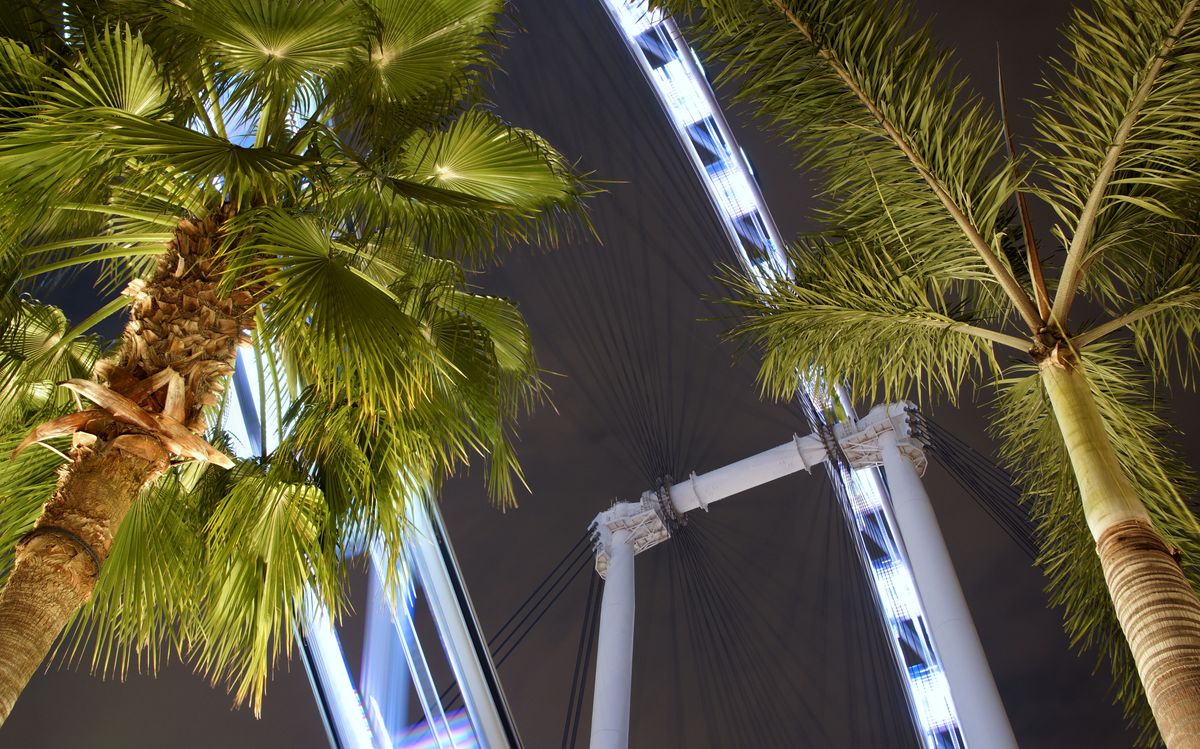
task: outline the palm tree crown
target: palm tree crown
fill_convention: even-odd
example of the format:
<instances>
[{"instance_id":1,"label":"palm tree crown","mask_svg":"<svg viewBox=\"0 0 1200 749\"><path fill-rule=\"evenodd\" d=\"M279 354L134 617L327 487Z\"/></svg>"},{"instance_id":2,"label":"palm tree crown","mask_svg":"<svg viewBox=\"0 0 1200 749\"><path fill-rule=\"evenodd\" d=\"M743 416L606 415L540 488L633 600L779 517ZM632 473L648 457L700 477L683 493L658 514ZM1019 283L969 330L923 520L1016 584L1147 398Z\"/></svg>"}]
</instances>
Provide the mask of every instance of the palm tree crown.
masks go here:
<instances>
[{"instance_id":1,"label":"palm tree crown","mask_svg":"<svg viewBox=\"0 0 1200 749\"><path fill-rule=\"evenodd\" d=\"M177 651L258 707L272 662L288 650L306 587L336 612L342 608L343 555L365 536L378 536L394 557L403 549L406 501L429 497L444 477L473 453L488 455L491 488L499 503L511 504L517 467L509 441L512 417L541 390L524 318L510 301L471 291L465 268L516 242L551 242L574 223L585 187L567 162L537 135L504 123L487 109L480 93L497 45L498 0L237 0L42 2L24 2L0 41L0 269L9 285L0 360L4 453L0 473L7 478L0 507L0 575L8 577L0 608L21 606L22 567L54 580L67 616L85 599L68 653L94 641L93 666L119 671ZM229 403L225 390L240 344L253 341L269 412L262 417L279 444L253 460L233 460L221 426ZM60 314L14 294L84 265L96 266L112 299L79 329L69 330ZM131 318L118 348L104 352L82 332L127 305ZM122 501L98 510L93 484L128 471ZM0 675L0 722L27 677ZM23 629L0 623L4 646L24 647Z\"/></svg>"},{"instance_id":2,"label":"palm tree crown","mask_svg":"<svg viewBox=\"0 0 1200 749\"><path fill-rule=\"evenodd\" d=\"M1189 502L1193 478L1168 444L1171 431L1148 394L1179 380L1194 387L1200 322L1200 65L1200 17L1195 0L1097 0L1070 20L1063 59L1053 62L1035 117L1037 139L1018 154L1005 120L966 86L947 52L937 47L903 2L892 0L667 0L660 5L694 16L706 49L725 64L725 75L795 149L801 166L819 172L825 185L819 217L830 229L798 239L788 252L792 267L766 283L730 271L742 320L736 334L764 350L763 389L781 398L794 395L798 372L824 371L843 379L861 399L956 396L965 382L990 382L997 390L995 430L1003 439L1003 453L1031 500L1053 603L1062 607L1072 642L1100 649L1113 663L1121 699L1132 713L1145 703L1135 664L1149 687L1160 682L1121 587L1126 583L1108 541L1143 531L1172 583L1180 613L1172 625L1190 643L1174 665L1200 656L1200 608L1195 604L1200 528ZM1150 697L1169 746L1195 746L1200 712L1200 672L1193 672L1179 692ZM1048 206L1056 248L1045 258L1036 243L1027 198ZM1174 720L1183 701L1191 705L1188 719ZM1183 576L1168 554L1181 553ZM1124 625L1134 656L1120 634Z\"/></svg>"}]
</instances>

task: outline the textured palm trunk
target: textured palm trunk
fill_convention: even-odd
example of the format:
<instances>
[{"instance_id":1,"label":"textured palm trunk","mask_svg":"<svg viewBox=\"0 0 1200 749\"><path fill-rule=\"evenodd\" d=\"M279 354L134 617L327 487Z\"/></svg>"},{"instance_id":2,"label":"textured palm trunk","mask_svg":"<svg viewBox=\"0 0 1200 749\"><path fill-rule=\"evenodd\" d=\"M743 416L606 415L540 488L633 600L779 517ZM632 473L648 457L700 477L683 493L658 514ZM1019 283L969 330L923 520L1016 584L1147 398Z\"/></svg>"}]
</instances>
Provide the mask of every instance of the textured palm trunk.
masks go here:
<instances>
[{"instance_id":1,"label":"textured palm trunk","mask_svg":"<svg viewBox=\"0 0 1200 749\"><path fill-rule=\"evenodd\" d=\"M96 448L76 447L54 493L37 522L37 530L18 547L15 564L0 598L0 724L7 718L15 701L75 611L89 599L102 561L106 558L119 525L143 486L161 475L168 467L169 455L157 439L126 433Z\"/></svg>"},{"instance_id":2,"label":"textured palm trunk","mask_svg":"<svg viewBox=\"0 0 1200 749\"><path fill-rule=\"evenodd\" d=\"M142 490L165 473L179 448L178 434L145 428L150 417L201 434L205 428L203 408L216 403L235 362L237 346L252 323L253 296L243 289L222 298L217 289L225 263L215 252L221 239L221 226L233 210L226 205L204 221L183 221L152 279L130 284L130 318L116 362L98 367L97 376L112 391L134 402L148 416L138 425L115 410L90 409L78 426L74 445L53 494L31 532L18 546L15 563L0 597L0 725L7 718L17 698L75 612L89 600L122 521ZM169 368L179 376L160 377Z\"/></svg>"},{"instance_id":3,"label":"textured palm trunk","mask_svg":"<svg viewBox=\"0 0 1200 749\"><path fill-rule=\"evenodd\" d=\"M1200 749L1200 603L1171 548L1157 532L1137 494L1120 467L1088 383L1077 367L1064 368L1046 363L1040 371L1065 442L1080 489L1086 519L1092 533L1115 611L1135 660L1140 677L1164 741L1169 749Z\"/></svg>"}]
</instances>

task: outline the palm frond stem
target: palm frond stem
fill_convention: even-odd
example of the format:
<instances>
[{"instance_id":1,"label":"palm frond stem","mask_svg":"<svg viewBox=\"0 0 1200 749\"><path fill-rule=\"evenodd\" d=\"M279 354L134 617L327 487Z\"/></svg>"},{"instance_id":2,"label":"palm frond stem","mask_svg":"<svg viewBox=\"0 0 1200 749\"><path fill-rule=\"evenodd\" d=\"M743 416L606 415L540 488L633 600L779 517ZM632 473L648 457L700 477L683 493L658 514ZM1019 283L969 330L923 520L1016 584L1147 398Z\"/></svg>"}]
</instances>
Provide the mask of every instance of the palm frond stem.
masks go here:
<instances>
[{"instance_id":1,"label":"palm frond stem","mask_svg":"<svg viewBox=\"0 0 1200 749\"><path fill-rule=\"evenodd\" d=\"M1033 344L1029 339L1025 339L983 327L964 323L944 325L946 329L973 335L1027 354Z\"/></svg>"},{"instance_id":2,"label":"palm frond stem","mask_svg":"<svg viewBox=\"0 0 1200 749\"><path fill-rule=\"evenodd\" d=\"M71 257L23 271L20 276L25 279L31 278L51 272L81 265L88 265L103 260L162 254L166 249L165 245L143 245L134 247L125 247L113 249Z\"/></svg>"},{"instance_id":3,"label":"palm frond stem","mask_svg":"<svg viewBox=\"0 0 1200 749\"><path fill-rule=\"evenodd\" d=\"M125 308L131 301L127 295L118 295L115 299L94 312L67 332L59 342L59 345L67 345L102 321Z\"/></svg>"},{"instance_id":4,"label":"palm frond stem","mask_svg":"<svg viewBox=\"0 0 1200 749\"><path fill-rule=\"evenodd\" d=\"M918 172L963 232L973 248L980 256L1014 305L1018 312L1035 335L1042 326L1042 321L1032 300L996 255L962 208L933 174L908 140L885 115L876 103L866 93L846 68L827 47L818 46L818 54L871 114L882 129ZM816 45L816 40L809 25L790 10L782 0L771 0L772 3L805 38Z\"/></svg>"},{"instance_id":5,"label":"palm frond stem","mask_svg":"<svg viewBox=\"0 0 1200 749\"><path fill-rule=\"evenodd\" d=\"M1090 344L1134 323L1151 316L1165 308L1164 306L1146 305L1130 312L1120 315L1093 327L1071 338L1072 342L1078 349Z\"/></svg>"},{"instance_id":6,"label":"palm frond stem","mask_svg":"<svg viewBox=\"0 0 1200 749\"><path fill-rule=\"evenodd\" d=\"M147 234L117 234L105 236L92 236L58 241L35 246L21 250L24 255L33 255L75 248L106 244L165 243L170 240L170 232Z\"/></svg>"},{"instance_id":7,"label":"palm frond stem","mask_svg":"<svg viewBox=\"0 0 1200 749\"><path fill-rule=\"evenodd\" d=\"M213 121L216 127L218 137L228 140L228 136L219 96L218 96L211 68L205 64L202 68L203 80L207 91L208 107L212 114Z\"/></svg>"}]
</instances>

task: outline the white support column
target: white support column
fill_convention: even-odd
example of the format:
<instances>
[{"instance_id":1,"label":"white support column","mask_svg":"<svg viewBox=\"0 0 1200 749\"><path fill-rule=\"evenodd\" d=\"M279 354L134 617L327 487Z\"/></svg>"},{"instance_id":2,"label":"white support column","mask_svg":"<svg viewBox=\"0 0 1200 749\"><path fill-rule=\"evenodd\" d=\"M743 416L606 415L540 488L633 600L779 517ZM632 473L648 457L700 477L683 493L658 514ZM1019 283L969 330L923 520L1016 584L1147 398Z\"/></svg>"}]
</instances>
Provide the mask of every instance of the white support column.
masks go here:
<instances>
[{"instance_id":1,"label":"white support column","mask_svg":"<svg viewBox=\"0 0 1200 749\"><path fill-rule=\"evenodd\" d=\"M911 456L900 450L896 431L888 430L877 434L880 457L884 467L895 516L940 661L945 673L968 749L1017 749L1017 744L972 620L935 515ZM915 448L906 444L906 452Z\"/></svg>"},{"instance_id":2,"label":"white support column","mask_svg":"<svg viewBox=\"0 0 1200 749\"><path fill-rule=\"evenodd\" d=\"M624 749L628 748L635 616L635 590L633 533L625 527L611 530L601 527L601 542L607 550L607 576L603 590L600 618L591 728L590 749Z\"/></svg>"}]
</instances>

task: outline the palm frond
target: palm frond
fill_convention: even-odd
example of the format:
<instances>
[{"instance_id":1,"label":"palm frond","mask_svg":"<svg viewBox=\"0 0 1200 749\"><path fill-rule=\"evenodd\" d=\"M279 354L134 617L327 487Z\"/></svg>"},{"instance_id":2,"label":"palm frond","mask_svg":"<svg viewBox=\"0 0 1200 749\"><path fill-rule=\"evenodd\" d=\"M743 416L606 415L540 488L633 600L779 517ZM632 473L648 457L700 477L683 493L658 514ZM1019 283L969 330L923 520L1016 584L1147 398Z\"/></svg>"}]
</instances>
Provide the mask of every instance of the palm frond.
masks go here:
<instances>
[{"instance_id":1,"label":"palm frond","mask_svg":"<svg viewBox=\"0 0 1200 749\"><path fill-rule=\"evenodd\" d=\"M28 421L33 414L56 415L73 403L70 393L56 386L66 379L90 376L102 352L99 342L76 329L72 331L64 314L58 308L23 300L18 303L18 313L0 333L0 429Z\"/></svg>"},{"instance_id":2,"label":"palm frond","mask_svg":"<svg viewBox=\"0 0 1200 749\"><path fill-rule=\"evenodd\" d=\"M45 503L51 496L57 481L59 467L64 464L63 451L70 448L70 439L59 439L49 442L54 450L39 448L25 451L13 459L12 452L38 420L31 419L23 423L8 423L0 436L0 585L3 585L13 562L16 544L22 536L31 530Z\"/></svg>"},{"instance_id":3,"label":"palm frond","mask_svg":"<svg viewBox=\"0 0 1200 749\"><path fill-rule=\"evenodd\" d=\"M536 369L530 331L517 305L510 300L498 297L470 293L452 289L442 300L442 304L447 310L461 314L486 331L493 347L496 361L501 369L517 373L529 373Z\"/></svg>"},{"instance_id":4,"label":"palm frond","mask_svg":"<svg viewBox=\"0 0 1200 749\"><path fill-rule=\"evenodd\" d=\"M16 119L0 150L0 176L33 204L35 213L53 202L103 203L113 184L120 184L127 190L163 189L163 173L171 175L171 192L190 194L210 192L215 184L234 196L275 195L293 188L292 180L308 163L304 157L267 148L248 148L190 128L183 110L176 102L149 46L127 29L113 29L95 37L71 68L49 80L49 92L42 103L31 108L27 116Z\"/></svg>"},{"instance_id":5,"label":"palm frond","mask_svg":"<svg viewBox=\"0 0 1200 749\"><path fill-rule=\"evenodd\" d=\"M411 412L403 421L364 418L358 405L347 401L336 403L310 389L288 410L287 431L271 459L273 470L287 475L308 476L323 491L331 516L331 531L327 537L333 554L344 555L364 539L380 539L383 550L397 556L405 545L409 531L405 507L409 501L444 476L456 459L446 442L436 440L434 424Z\"/></svg>"},{"instance_id":6,"label":"palm frond","mask_svg":"<svg viewBox=\"0 0 1200 749\"><path fill-rule=\"evenodd\" d=\"M303 369L306 381L331 392L333 398L360 397L367 413L385 413L393 415L419 401L430 386L428 370L434 363L434 354L418 322L405 313L397 296L354 266L354 248L333 242L332 229L307 216L292 216L279 209L262 209L241 214L230 231L247 235L238 244L231 267L234 275L247 271L253 277L263 276L270 289L264 300L264 337L274 345L286 348Z\"/></svg>"},{"instance_id":7,"label":"palm frond","mask_svg":"<svg viewBox=\"0 0 1200 749\"><path fill-rule=\"evenodd\" d=\"M475 261L486 260L494 252L520 243L554 245L564 236L587 226L581 201L595 191L561 155L532 133L510 126L482 111L470 111L441 130L416 129L402 144L399 151L386 158L374 154L358 155L337 138L323 138L321 149L339 154L322 180L328 189L313 197L318 211L347 216L360 237L415 245L425 252Z\"/></svg>"},{"instance_id":8,"label":"palm frond","mask_svg":"<svg viewBox=\"0 0 1200 749\"><path fill-rule=\"evenodd\" d=\"M112 109L137 117L155 118L164 115L171 101L166 82L161 74L151 49L127 28L112 29L88 38L80 55L68 69L51 83L47 97L57 111L95 108Z\"/></svg>"},{"instance_id":9,"label":"palm frond","mask_svg":"<svg viewBox=\"0 0 1200 749\"><path fill-rule=\"evenodd\" d=\"M62 640L57 651L68 664L87 660L92 670L106 676L122 678L130 671L156 673L167 657L184 657L189 632L197 612L202 606L201 571L205 562L201 504L204 493L193 490L177 468L150 486L131 507L116 536L90 601L73 620L71 636ZM205 465L201 485L222 485L226 470Z\"/></svg>"},{"instance_id":10,"label":"palm frond","mask_svg":"<svg viewBox=\"0 0 1200 749\"><path fill-rule=\"evenodd\" d=\"M1077 8L1065 32L1066 55L1052 64L1048 97L1038 109L1035 122L1040 138L1037 172L1046 189L1041 193L1062 223L1055 231L1069 250L1054 304L1054 316L1064 322L1078 286L1106 301L1123 301L1123 292L1156 257L1172 223L1183 217L1194 218L1195 196L1200 185L1200 17L1195 0L1099 0L1086 9Z\"/></svg>"},{"instance_id":11,"label":"palm frond","mask_svg":"<svg viewBox=\"0 0 1200 749\"><path fill-rule=\"evenodd\" d=\"M1161 242L1153 264L1144 268L1124 295L1130 297L1128 306L1117 311L1114 317L1082 332L1072 340L1081 349L1109 334L1127 329L1132 336L1137 355L1157 383L1165 385L1177 382L1189 387L1197 386L1196 372L1200 364L1200 349L1196 346L1200 334L1200 244L1195 236L1168 238Z\"/></svg>"},{"instance_id":12,"label":"palm frond","mask_svg":"<svg viewBox=\"0 0 1200 749\"><path fill-rule=\"evenodd\" d=\"M24 108L33 103L40 81L50 73L51 68L31 51L27 45L12 38L0 37L0 124L6 124L13 118L22 116Z\"/></svg>"},{"instance_id":13,"label":"palm frond","mask_svg":"<svg viewBox=\"0 0 1200 749\"><path fill-rule=\"evenodd\" d=\"M258 115L259 144L265 142L268 134L282 135L296 111L314 107L324 94L321 79L346 67L356 47L361 45L369 21L358 4L329 0L289 0L283 3L266 0L204 0L190 4L180 15L182 24L207 46L215 65L214 84L222 93L226 108Z\"/></svg>"},{"instance_id":14,"label":"palm frond","mask_svg":"<svg viewBox=\"0 0 1200 749\"><path fill-rule=\"evenodd\" d=\"M939 394L954 399L964 381L983 373L984 361L996 371L992 343L1002 341L1015 346L1022 342L981 326L987 325L959 302L942 295L935 268L883 247L851 241L836 243L808 243L791 249L792 274L751 277L727 272L726 276L737 295L732 302L742 317L730 335L756 345L764 355L758 378L765 391L776 398L792 397L804 372L832 372L849 383L854 393L870 401L902 399L914 387L920 396Z\"/></svg>"},{"instance_id":15,"label":"palm frond","mask_svg":"<svg viewBox=\"0 0 1200 749\"><path fill-rule=\"evenodd\" d=\"M355 98L358 106L377 106L390 103L412 103L435 92L441 92L450 84L459 96L465 82L478 68L491 64L489 44L492 29L502 4L496 0L441 0L437 2L418 0L372 0L364 4L372 22L360 57L352 69L347 93Z\"/></svg>"},{"instance_id":16,"label":"palm frond","mask_svg":"<svg viewBox=\"0 0 1200 749\"><path fill-rule=\"evenodd\" d=\"M660 4L674 11L695 11L703 48L726 66L719 81L737 81L737 98L750 102L797 152L799 166L822 173L826 202L821 215L838 230L904 246L909 253L955 257L973 280L963 288L989 318L1018 312L1029 328L1036 330L1039 320L1028 291L1013 278L994 228L1020 182L1013 167L996 164L1002 144L1000 123L978 95L968 91L946 51L938 48L904 3L831 0L804 2L737 0L666 0ZM989 273L981 278L975 269L982 264Z\"/></svg>"},{"instance_id":17,"label":"palm frond","mask_svg":"<svg viewBox=\"0 0 1200 749\"><path fill-rule=\"evenodd\" d=\"M1096 653L1112 670L1117 699L1141 731L1141 744L1152 745L1158 737L1132 657L1113 610L1092 537L1085 520L1076 480L1059 430L1034 365L1017 366L1000 384L993 429L1002 441L1002 457L1021 486L1037 526L1039 563L1049 580L1050 604L1062 608L1065 629L1074 647ZM1185 571L1194 584L1200 586L1200 530L1190 500L1197 487L1195 477L1175 451L1172 436L1178 434L1158 415L1158 406L1148 395L1147 378L1138 372L1137 363L1116 343L1102 342L1083 350L1080 359L1121 464L1151 515L1158 532L1180 551Z\"/></svg>"},{"instance_id":18,"label":"palm frond","mask_svg":"<svg viewBox=\"0 0 1200 749\"><path fill-rule=\"evenodd\" d=\"M415 133L404 145L401 167L412 175L412 179L496 202L513 211L534 211L564 197L572 179L569 166L544 140L529 131L513 127L483 110L472 110L456 120L446 130Z\"/></svg>"},{"instance_id":19,"label":"palm frond","mask_svg":"<svg viewBox=\"0 0 1200 749\"><path fill-rule=\"evenodd\" d=\"M204 530L205 558L201 573L205 605L198 613L188 646L199 670L215 681L228 682L237 702L248 702L260 712L266 682L279 657L291 653L295 623L301 620L306 594L310 589L335 612L340 611L337 556L324 547L323 532L328 526L328 510L319 489L306 482L287 482L270 475L254 464L243 463L232 472L227 493L210 509Z\"/></svg>"}]
</instances>

